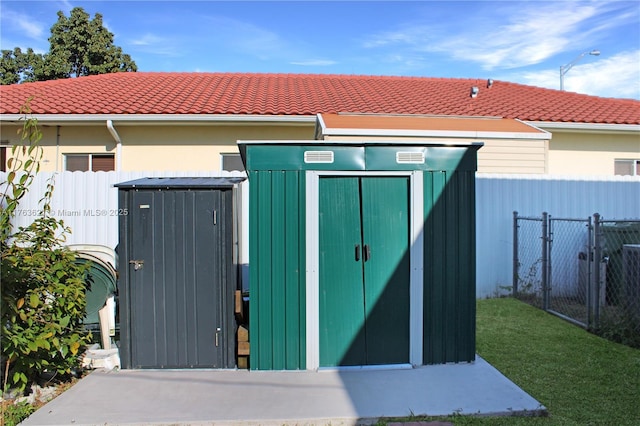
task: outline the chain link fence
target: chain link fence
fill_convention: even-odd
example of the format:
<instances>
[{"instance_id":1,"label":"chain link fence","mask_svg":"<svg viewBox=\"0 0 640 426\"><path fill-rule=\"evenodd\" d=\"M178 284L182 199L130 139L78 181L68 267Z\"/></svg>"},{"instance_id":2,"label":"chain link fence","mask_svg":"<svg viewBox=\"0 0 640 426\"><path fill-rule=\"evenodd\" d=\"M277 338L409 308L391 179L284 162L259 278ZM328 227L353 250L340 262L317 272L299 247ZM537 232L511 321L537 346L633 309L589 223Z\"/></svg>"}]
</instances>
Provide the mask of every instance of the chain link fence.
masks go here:
<instances>
[{"instance_id":1,"label":"chain link fence","mask_svg":"<svg viewBox=\"0 0 640 426\"><path fill-rule=\"evenodd\" d=\"M605 220L597 214L585 219L555 218L546 213L539 217L523 217L514 212L514 224L513 293L515 297L563 318L609 339L640 348L640 220Z\"/></svg>"}]
</instances>

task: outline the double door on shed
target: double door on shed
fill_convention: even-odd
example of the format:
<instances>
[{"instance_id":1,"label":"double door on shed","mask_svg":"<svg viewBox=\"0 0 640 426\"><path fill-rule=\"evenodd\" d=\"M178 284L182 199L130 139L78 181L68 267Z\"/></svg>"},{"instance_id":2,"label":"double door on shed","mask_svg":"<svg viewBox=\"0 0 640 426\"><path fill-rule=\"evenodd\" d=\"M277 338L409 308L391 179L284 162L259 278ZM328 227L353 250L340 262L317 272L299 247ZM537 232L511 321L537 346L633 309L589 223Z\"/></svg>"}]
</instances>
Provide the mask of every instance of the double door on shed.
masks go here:
<instances>
[{"instance_id":1,"label":"double door on shed","mask_svg":"<svg viewBox=\"0 0 640 426\"><path fill-rule=\"evenodd\" d=\"M319 179L319 319L320 367L337 366L399 364L409 363L410 337L409 322L410 284L409 233L410 183L408 177L352 177L332 176Z\"/></svg>"},{"instance_id":2,"label":"double door on shed","mask_svg":"<svg viewBox=\"0 0 640 426\"><path fill-rule=\"evenodd\" d=\"M231 368L235 366L234 350L233 315L232 309L235 272L231 257L233 242L232 193L231 189L209 190L174 190L142 189L131 192L129 213L130 229L129 268L130 342L131 363L133 368Z\"/></svg>"}]
</instances>

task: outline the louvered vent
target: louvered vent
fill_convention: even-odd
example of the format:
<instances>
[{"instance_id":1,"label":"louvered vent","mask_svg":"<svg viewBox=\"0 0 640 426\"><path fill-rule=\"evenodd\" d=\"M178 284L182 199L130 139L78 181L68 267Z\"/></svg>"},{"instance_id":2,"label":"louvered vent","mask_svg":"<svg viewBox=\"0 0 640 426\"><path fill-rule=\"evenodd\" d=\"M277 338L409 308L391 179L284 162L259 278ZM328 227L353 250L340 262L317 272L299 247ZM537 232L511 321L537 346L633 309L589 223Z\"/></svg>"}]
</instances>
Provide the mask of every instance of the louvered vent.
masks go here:
<instances>
[{"instance_id":1,"label":"louvered vent","mask_svg":"<svg viewBox=\"0 0 640 426\"><path fill-rule=\"evenodd\" d=\"M334 163L334 151L304 151L304 163Z\"/></svg>"},{"instance_id":2,"label":"louvered vent","mask_svg":"<svg viewBox=\"0 0 640 426\"><path fill-rule=\"evenodd\" d=\"M424 152L396 152L396 162L399 164L425 164L425 159Z\"/></svg>"}]
</instances>

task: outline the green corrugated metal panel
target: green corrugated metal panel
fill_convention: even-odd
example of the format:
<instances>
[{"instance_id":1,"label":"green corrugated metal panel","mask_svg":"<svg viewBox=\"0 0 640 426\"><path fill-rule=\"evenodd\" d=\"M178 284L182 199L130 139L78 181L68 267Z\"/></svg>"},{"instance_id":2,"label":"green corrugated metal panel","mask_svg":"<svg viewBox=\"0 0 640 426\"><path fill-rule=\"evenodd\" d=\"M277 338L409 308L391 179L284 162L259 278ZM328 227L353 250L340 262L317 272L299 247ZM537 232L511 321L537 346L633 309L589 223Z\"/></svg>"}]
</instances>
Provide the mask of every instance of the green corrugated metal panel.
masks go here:
<instances>
[{"instance_id":1,"label":"green corrugated metal panel","mask_svg":"<svg viewBox=\"0 0 640 426\"><path fill-rule=\"evenodd\" d=\"M365 335L364 330L365 319L364 314L365 302L363 288L362 244L362 232L360 211L359 178L332 177L319 179L319 254L320 258L319 279L320 366L353 365L366 365ZM356 261L356 245L358 261Z\"/></svg>"},{"instance_id":2,"label":"green corrugated metal panel","mask_svg":"<svg viewBox=\"0 0 640 426\"><path fill-rule=\"evenodd\" d=\"M473 172L433 172L424 174L425 225L424 231L424 328L423 359L425 364L432 364L473 361L475 354L475 176Z\"/></svg>"},{"instance_id":3,"label":"green corrugated metal panel","mask_svg":"<svg viewBox=\"0 0 640 426\"><path fill-rule=\"evenodd\" d=\"M305 181L303 173L294 171L249 171L250 190L250 225L249 248L251 261L250 276L250 298L251 368L262 370L306 369L305 298L304 261L305 257L304 234L304 199Z\"/></svg>"},{"instance_id":4,"label":"green corrugated metal panel","mask_svg":"<svg viewBox=\"0 0 640 426\"><path fill-rule=\"evenodd\" d=\"M371 247L365 251L364 273L366 282L365 291L367 354L367 364L398 364L409 363L410 329L409 321L410 301L409 223L410 199L409 177L369 177L361 179L364 245Z\"/></svg>"},{"instance_id":5,"label":"green corrugated metal panel","mask_svg":"<svg viewBox=\"0 0 640 426\"><path fill-rule=\"evenodd\" d=\"M445 170L472 171L476 171L476 165L475 148L469 149L469 147L429 147L401 146L369 146L365 148L366 170L410 170L441 171ZM404 154L422 154L424 159L424 163L412 161L398 163L397 153Z\"/></svg>"},{"instance_id":6,"label":"green corrugated metal panel","mask_svg":"<svg viewBox=\"0 0 640 426\"><path fill-rule=\"evenodd\" d=\"M315 146L288 144L242 146L250 181L250 294L251 368L261 370L306 369L305 252L307 242L305 236L305 170L402 170L396 160L396 152L421 152L425 154L425 164L403 164L410 170L424 170L424 325L423 360L425 364L472 361L475 356L475 171L477 146L465 147L422 147L365 145L353 146ZM334 151L334 163L304 163L305 150Z\"/></svg>"},{"instance_id":7,"label":"green corrugated metal panel","mask_svg":"<svg viewBox=\"0 0 640 426\"><path fill-rule=\"evenodd\" d=\"M313 145L296 145L286 144L278 145L273 144L269 145L250 145L246 147L246 170L364 170L365 165L364 156L364 147L350 146L337 146L325 145L321 146ZM333 152L333 161L330 163L305 163L305 151L318 152Z\"/></svg>"},{"instance_id":8,"label":"green corrugated metal panel","mask_svg":"<svg viewBox=\"0 0 640 426\"><path fill-rule=\"evenodd\" d=\"M409 363L409 298L410 276L409 251L409 177L322 177L319 183L319 240L320 269L319 280L320 308L320 366L371 365Z\"/></svg>"}]
</instances>

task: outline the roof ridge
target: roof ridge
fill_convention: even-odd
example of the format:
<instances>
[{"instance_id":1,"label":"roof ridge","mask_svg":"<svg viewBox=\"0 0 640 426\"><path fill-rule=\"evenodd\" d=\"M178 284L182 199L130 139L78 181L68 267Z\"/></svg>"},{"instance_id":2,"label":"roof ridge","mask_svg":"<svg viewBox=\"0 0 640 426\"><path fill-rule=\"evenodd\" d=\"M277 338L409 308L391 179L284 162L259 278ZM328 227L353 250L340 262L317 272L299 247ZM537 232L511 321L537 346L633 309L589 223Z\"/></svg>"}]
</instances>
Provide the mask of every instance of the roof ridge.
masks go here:
<instances>
[{"instance_id":1,"label":"roof ridge","mask_svg":"<svg viewBox=\"0 0 640 426\"><path fill-rule=\"evenodd\" d=\"M335 73L302 73L256 72L234 72L212 71L198 71L194 72L186 71L139 71L135 72L120 72L77 77L67 79L53 80L48 81L63 81L84 79L91 78L104 78L128 76L176 76L180 75L195 76L213 76L246 77L285 77L308 78L346 78L350 79L354 78L358 79L363 78L386 79L420 80L451 81L469 81L486 82L490 77L453 77L419 76L388 75L376 74L357 74ZM506 82L504 81L492 79L496 82Z\"/></svg>"}]
</instances>

